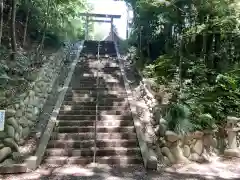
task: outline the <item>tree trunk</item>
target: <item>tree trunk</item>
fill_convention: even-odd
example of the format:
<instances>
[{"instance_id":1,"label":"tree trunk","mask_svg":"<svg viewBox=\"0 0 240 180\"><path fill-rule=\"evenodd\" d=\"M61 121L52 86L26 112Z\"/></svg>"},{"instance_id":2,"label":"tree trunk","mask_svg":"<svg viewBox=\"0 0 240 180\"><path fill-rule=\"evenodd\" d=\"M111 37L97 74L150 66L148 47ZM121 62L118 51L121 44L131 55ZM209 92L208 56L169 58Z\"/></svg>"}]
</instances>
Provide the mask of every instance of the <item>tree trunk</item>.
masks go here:
<instances>
[{"instance_id":1,"label":"tree trunk","mask_svg":"<svg viewBox=\"0 0 240 180\"><path fill-rule=\"evenodd\" d=\"M1 46L2 35L3 31L2 33L3 29L3 0L0 0L0 44Z\"/></svg>"},{"instance_id":2,"label":"tree trunk","mask_svg":"<svg viewBox=\"0 0 240 180\"><path fill-rule=\"evenodd\" d=\"M9 2L9 6L8 19L8 26L9 24L8 28L9 32L8 30L8 48L11 49L11 25L12 27L11 23L12 25L11 21L12 23L11 18L12 12L12 8L11 3L13 2Z\"/></svg>"},{"instance_id":3,"label":"tree trunk","mask_svg":"<svg viewBox=\"0 0 240 180\"><path fill-rule=\"evenodd\" d=\"M206 39L206 46L207 44L206 49L206 64L209 69L212 69L213 67L212 51L213 49L213 40L214 40L213 36L214 38L213 34L207 34Z\"/></svg>"},{"instance_id":4,"label":"tree trunk","mask_svg":"<svg viewBox=\"0 0 240 180\"><path fill-rule=\"evenodd\" d=\"M48 0L48 2L46 14L44 25L43 34L41 41L37 49L36 60L38 61L41 51L42 51L45 38L47 28L49 16L50 2L50 0Z\"/></svg>"},{"instance_id":5,"label":"tree trunk","mask_svg":"<svg viewBox=\"0 0 240 180\"><path fill-rule=\"evenodd\" d=\"M196 56L197 57L201 57L201 55L203 48L203 35L196 35L195 46L195 51L194 49Z\"/></svg>"},{"instance_id":6,"label":"tree trunk","mask_svg":"<svg viewBox=\"0 0 240 180\"><path fill-rule=\"evenodd\" d=\"M12 7L11 18L12 16L11 23L11 42L12 52L11 59L14 60L16 59L16 54L17 50L16 39L15 27L16 11L16 0L12 0Z\"/></svg>"},{"instance_id":7,"label":"tree trunk","mask_svg":"<svg viewBox=\"0 0 240 180\"><path fill-rule=\"evenodd\" d=\"M206 62L206 58L207 46L207 37L206 32L204 32L202 38L203 38L202 42L203 42L201 56L202 59L203 57L204 61L205 62Z\"/></svg>"},{"instance_id":8,"label":"tree trunk","mask_svg":"<svg viewBox=\"0 0 240 180\"><path fill-rule=\"evenodd\" d=\"M147 55L149 59L151 59L150 50L150 43L148 39L147 42Z\"/></svg>"},{"instance_id":9,"label":"tree trunk","mask_svg":"<svg viewBox=\"0 0 240 180\"><path fill-rule=\"evenodd\" d=\"M183 50L183 47L184 41L182 36L180 40L179 56L179 95L183 94L182 93L183 82L182 77L182 67L183 61L182 63L183 59L183 52L182 54ZM180 97L179 100L180 102Z\"/></svg>"},{"instance_id":10,"label":"tree trunk","mask_svg":"<svg viewBox=\"0 0 240 180\"><path fill-rule=\"evenodd\" d=\"M219 72L223 71L222 70L220 66L221 62L220 62L221 60L218 54L219 54L221 43L220 45L221 41L221 35L220 33L216 33L214 37L214 49L215 53L213 61L213 68L217 70Z\"/></svg>"},{"instance_id":11,"label":"tree trunk","mask_svg":"<svg viewBox=\"0 0 240 180\"><path fill-rule=\"evenodd\" d=\"M27 33L28 24L30 12L30 9L28 5L27 17L26 15L26 20L24 28L24 33L23 40L23 44L22 42L23 48L25 46Z\"/></svg>"}]
</instances>

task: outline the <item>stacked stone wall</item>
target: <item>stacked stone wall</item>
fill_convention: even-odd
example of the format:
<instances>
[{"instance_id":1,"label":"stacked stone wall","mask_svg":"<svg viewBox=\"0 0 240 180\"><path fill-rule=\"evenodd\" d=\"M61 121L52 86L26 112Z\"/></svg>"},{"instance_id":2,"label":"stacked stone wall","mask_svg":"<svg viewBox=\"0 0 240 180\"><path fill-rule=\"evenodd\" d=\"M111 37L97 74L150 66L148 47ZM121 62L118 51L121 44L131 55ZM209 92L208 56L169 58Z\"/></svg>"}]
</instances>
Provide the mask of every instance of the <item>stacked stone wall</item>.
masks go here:
<instances>
[{"instance_id":1,"label":"stacked stone wall","mask_svg":"<svg viewBox=\"0 0 240 180\"><path fill-rule=\"evenodd\" d=\"M4 131L0 132L0 162L3 164L10 163L14 163L15 159L15 153L20 155L20 151L19 147L24 144L25 141L28 137L32 129L36 123L38 116L42 109L46 101L54 83L56 79L60 73L61 68L64 64L64 60L66 56L62 50L59 50L58 52L50 56L45 64L41 68L37 75L36 80L30 84L30 88L25 92L18 97L16 97L16 102L12 105L6 108L6 112L5 125Z\"/></svg>"}]
</instances>

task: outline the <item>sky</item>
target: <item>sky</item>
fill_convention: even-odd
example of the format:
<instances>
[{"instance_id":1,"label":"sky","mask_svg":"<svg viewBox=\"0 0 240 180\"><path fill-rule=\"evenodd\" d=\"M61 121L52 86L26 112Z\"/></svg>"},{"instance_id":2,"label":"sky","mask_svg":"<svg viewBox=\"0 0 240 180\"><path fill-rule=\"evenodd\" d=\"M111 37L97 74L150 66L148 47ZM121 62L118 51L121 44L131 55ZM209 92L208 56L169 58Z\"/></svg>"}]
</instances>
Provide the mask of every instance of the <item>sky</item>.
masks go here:
<instances>
[{"instance_id":1,"label":"sky","mask_svg":"<svg viewBox=\"0 0 240 180\"><path fill-rule=\"evenodd\" d=\"M94 9L91 13L107 14L120 15L121 15L121 18L119 19L114 19L114 24L116 27L118 31L120 37L124 39L126 38L126 34L127 16L127 8L124 1L117 2L112 0L88 0L88 2L92 4ZM105 35L103 36L107 36L109 34L110 30L110 23L95 23L94 28L95 26L95 33L100 33Z\"/></svg>"}]
</instances>

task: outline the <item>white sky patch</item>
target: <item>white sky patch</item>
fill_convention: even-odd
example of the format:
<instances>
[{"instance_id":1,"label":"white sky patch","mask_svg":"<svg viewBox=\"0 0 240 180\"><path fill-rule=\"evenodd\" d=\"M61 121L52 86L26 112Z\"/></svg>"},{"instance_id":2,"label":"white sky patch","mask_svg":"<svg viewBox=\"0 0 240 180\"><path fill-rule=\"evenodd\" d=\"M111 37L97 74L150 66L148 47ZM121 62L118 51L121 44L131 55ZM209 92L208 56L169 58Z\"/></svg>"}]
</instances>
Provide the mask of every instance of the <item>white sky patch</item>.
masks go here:
<instances>
[{"instance_id":1,"label":"white sky patch","mask_svg":"<svg viewBox=\"0 0 240 180\"><path fill-rule=\"evenodd\" d=\"M126 38L126 34L127 16L127 8L124 1L120 1L116 2L112 0L88 0L88 2L93 4L94 8L94 9L91 13L107 14L120 15L121 15L121 18L119 19L114 19L114 24L116 27L118 31L120 37L124 39ZM107 36L109 34L110 30L110 23L95 23L95 33L99 33L99 31L105 36Z\"/></svg>"}]
</instances>

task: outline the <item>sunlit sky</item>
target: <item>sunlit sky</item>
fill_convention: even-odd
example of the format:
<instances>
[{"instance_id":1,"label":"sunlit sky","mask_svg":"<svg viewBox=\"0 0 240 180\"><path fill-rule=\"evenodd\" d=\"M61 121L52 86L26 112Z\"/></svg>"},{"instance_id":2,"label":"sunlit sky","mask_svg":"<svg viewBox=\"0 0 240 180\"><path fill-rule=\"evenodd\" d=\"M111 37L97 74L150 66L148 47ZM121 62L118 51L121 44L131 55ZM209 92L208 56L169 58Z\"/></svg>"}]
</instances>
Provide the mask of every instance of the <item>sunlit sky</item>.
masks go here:
<instances>
[{"instance_id":1,"label":"sunlit sky","mask_svg":"<svg viewBox=\"0 0 240 180\"><path fill-rule=\"evenodd\" d=\"M88 0L89 3L93 4L94 9L91 13L107 14L120 15L121 15L121 18L119 19L114 19L114 24L118 30L119 36L125 39L126 38L126 34L127 16L127 8L124 1L117 2L112 0ZM109 34L110 30L110 23L95 23L95 32L98 31L98 33L104 34L104 36L107 36Z\"/></svg>"}]
</instances>

